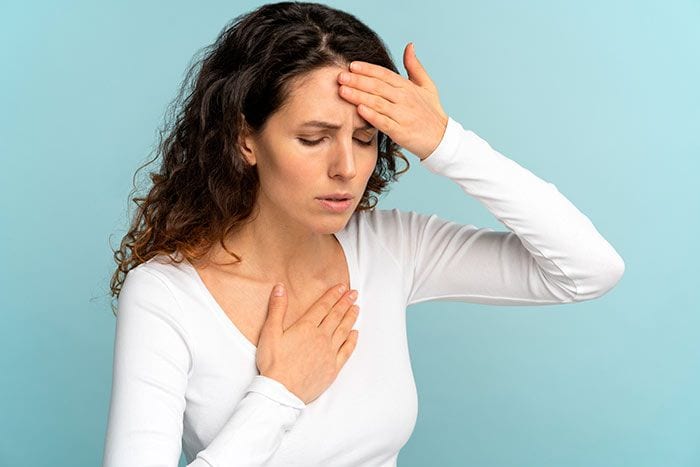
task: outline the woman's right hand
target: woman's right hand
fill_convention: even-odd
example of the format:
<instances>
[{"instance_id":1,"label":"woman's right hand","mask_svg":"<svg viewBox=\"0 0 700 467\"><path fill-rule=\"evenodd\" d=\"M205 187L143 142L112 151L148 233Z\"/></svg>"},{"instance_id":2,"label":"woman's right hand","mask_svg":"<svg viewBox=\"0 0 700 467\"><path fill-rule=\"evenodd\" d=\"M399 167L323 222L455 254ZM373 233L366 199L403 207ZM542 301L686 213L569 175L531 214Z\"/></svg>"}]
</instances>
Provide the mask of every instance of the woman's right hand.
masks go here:
<instances>
[{"instance_id":1,"label":"woman's right hand","mask_svg":"<svg viewBox=\"0 0 700 467\"><path fill-rule=\"evenodd\" d=\"M257 347L256 362L260 374L277 380L307 404L319 397L334 380L354 350L359 332L351 329L359 313L359 307L353 304L356 298L351 296L352 291L340 292L340 283L326 291L293 325L283 331L283 321L288 306L286 290L280 297L271 292L268 308L268 314L260 334Z\"/></svg>"}]
</instances>

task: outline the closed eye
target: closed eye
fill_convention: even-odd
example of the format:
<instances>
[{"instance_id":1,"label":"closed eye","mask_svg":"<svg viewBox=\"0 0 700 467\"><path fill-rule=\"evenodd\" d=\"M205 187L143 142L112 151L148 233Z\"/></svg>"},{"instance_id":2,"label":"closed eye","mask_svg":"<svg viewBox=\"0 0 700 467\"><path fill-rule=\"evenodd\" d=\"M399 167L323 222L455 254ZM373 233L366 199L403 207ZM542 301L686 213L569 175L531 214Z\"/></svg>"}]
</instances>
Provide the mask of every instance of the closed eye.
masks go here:
<instances>
[{"instance_id":1,"label":"closed eye","mask_svg":"<svg viewBox=\"0 0 700 467\"><path fill-rule=\"evenodd\" d=\"M307 146L313 146L318 145L322 140L323 142L323 138L316 140L309 140L301 138L298 138L301 143ZM355 139L359 144L365 146L369 146L373 144L374 139L372 139L368 141L364 141L357 139Z\"/></svg>"}]
</instances>

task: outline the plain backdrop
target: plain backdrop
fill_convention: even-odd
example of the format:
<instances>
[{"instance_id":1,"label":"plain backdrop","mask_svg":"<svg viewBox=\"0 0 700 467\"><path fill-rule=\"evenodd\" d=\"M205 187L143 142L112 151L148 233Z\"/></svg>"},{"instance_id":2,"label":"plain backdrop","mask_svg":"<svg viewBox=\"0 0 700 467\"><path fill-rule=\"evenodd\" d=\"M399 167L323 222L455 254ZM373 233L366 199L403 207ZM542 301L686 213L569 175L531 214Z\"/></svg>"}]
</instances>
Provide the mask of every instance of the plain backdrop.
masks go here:
<instances>
[{"instance_id":1,"label":"plain backdrop","mask_svg":"<svg viewBox=\"0 0 700 467\"><path fill-rule=\"evenodd\" d=\"M437 86L446 112L507 156L553 184L586 215L626 261L626 274L614 289L599 299L568 306L501 307L455 302L428 302L408 308L409 341L420 406L416 429L399 456L400 466L561 467L688 467L700 465L700 339L698 251L700 124L700 2L696 1L452 1L375 1L327 2L356 15L384 38L403 77L402 49L410 40ZM127 199L135 169L148 159L169 102L173 99L193 55L210 43L229 20L262 4L250 1L169 2L5 1L0 8L0 318L0 466L98 466L101 462L110 393L115 319L109 307L109 281L115 266L111 253L123 236L133 204ZM380 202L378 208L412 210L500 230L508 229L448 179L429 174L409 152L412 167Z\"/></svg>"}]
</instances>

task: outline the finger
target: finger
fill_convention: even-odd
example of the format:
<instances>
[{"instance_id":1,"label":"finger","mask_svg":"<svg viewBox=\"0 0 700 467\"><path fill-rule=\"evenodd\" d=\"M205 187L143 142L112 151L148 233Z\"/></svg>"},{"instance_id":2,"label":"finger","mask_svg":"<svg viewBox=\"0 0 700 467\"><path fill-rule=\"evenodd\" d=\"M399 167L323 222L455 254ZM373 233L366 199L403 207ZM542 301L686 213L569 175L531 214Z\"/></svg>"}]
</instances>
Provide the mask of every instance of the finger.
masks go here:
<instances>
[{"instance_id":1,"label":"finger","mask_svg":"<svg viewBox=\"0 0 700 467\"><path fill-rule=\"evenodd\" d=\"M344 315L342 320L335 329L332 336L332 342L333 348L339 348L342 343L347 339L349 333L356 322L359 315L359 305L352 305Z\"/></svg>"},{"instance_id":2,"label":"finger","mask_svg":"<svg viewBox=\"0 0 700 467\"><path fill-rule=\"evenodd\" d=\"M337 302L333 307L333 308L324 318L319 326L328 336L332 336L335 330L343 318L347 313L349 309L353 304L357 297L357 291L352 290L343 295L342 299Z\"/></svg>"},{"instance_id":3,"label":"finger","mask_svg":"<svg viewBox=\"0 0 700 467\"><path fill-rule=\"evenodd\" d=\"M397 130L399 126L398 122L387 116L369 107L365 104L358 104L358 113L369 123L380 131L386 134L393 134Z\"/></svg>"},{"instance_id":4,"label":"finger","mask_svg":"<svg viewBox=\"0 0 700 467\"><path fill-rule=\"evenodd\" d=\"M301 316L297 322L302 321L306 321L318 326L326 316L333 308L336 303L343 297L348 287L344 284L336 284L325 292L309 309L305 314Z\"/></svg>"},{"instance_id":5,"label":"finger","mask_svg":"<svg viewBox=\"0 0 700 467\"><path fill-rule=\"evenodd\" d=\"M364 104L378 112L395 120L393 117L401 107L379 96L362 91L358 89L345 86L340 86L340 95L353 104Z\"/></svg>"},{"instance_id":6,"label":"finger","mask_svg":"<svg viewBox=\"0 0 700 467\"><path fill-rule=\"evenodd\" d=\"M350 70L355 73L360 73L369 76L377 78L388 83L393 86L398 88L405 87L408 80L400 75L385 67L367 62L361 61L353 61L350 65Z\"/></svg>"},{"instance_id":7,"label":"finger","mask_svg":"<svg viewBox=\"0 0 700 467\"><path fill-rule=\"evenodd\" d=\"M430 77L415 53L414 45L412 42L405 48L403 57L404 61L404 65L408 74L409 80L419 86L433 90L436 90L436 86Z\"/></svg>"},{"instance_id":8,"label":"finger","mask_svg":"<svg viewBox=\"0 0 700 467\"><path fill-rule=\"evenodd\" d=\"M366 76L361 74L349 72L340 72L337 79L342 86L353 88L375 95L380 96L393 103L397 103L401 100L402 93L401 89L393 86L386 82L374 77Z\"/></svg>"},{"instance_id":9,"label":"finger","mask_svg":"<svg viewBox=\"0 0 700 467\"><path fill-rule=\"evenodd\" d=\"M271 291L268 303L268 312L266 320L260 334L270 332L277 337L283 333L283 322L286 312L288 303L288 299L284 284L278 283ZM282 287L278 288L281 284Z\"/></svg>"},{"instance_id":10,"label":"finger","mask_svg":"<svg viewBox=\"0 0 700 467\"><path fill-rule=\"evenodd\" d=\"M356 347L359 335L359 331L355 330L352 330L343 344L340 348L337 357L337 371L339 371L345 364Z\"/></svg>"}]
</instances>

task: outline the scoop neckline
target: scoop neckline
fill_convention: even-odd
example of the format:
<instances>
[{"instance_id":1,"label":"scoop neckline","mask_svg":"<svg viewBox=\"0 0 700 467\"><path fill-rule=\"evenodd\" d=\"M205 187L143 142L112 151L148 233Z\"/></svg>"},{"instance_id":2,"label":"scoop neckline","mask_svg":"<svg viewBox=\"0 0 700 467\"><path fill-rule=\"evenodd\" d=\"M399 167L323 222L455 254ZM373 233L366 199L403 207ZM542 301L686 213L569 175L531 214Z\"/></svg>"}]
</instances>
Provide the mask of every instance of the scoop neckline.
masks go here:
<instances>
[{"instance_id":1,"label":"scoop neckline","mask_svg":"<svg viewBox=\"0 0 700 467\"><path fill-rule=\"evenodd\" d=\"M186 267L196 283L198 288L208 303L210 309L218 320L223 322L224 327L228 328L231 334L230 335L250 353L255 355L257 351L257 347L250 341L230 318L216 300L209 290L196 269L187 259L183 257L182 262ZM350 283L350 289L356 288L358 281L358 267L352 243L346 238L346 229L344 229L332 234L338 241L346 261ZM357 318L353 328L359 330L364 313L360 313ZM359 295L355 302L359 306L361 299Z\"/></svg>"}]
</instances>

